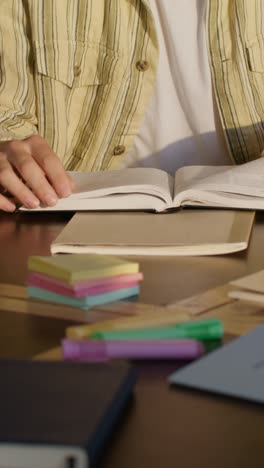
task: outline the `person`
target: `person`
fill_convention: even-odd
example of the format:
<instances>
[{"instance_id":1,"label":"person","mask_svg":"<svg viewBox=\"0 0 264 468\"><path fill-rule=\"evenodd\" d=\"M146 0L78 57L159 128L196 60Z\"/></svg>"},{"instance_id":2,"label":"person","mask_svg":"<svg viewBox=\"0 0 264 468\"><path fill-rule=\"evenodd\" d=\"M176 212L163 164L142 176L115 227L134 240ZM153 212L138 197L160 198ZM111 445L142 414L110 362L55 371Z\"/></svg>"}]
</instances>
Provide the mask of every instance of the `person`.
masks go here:
<instances>
[{"instance_id":1,"label":"person","mask_svg":"<svg viewBox=\"0 0 264 468\"><path fill-rule=\"evenodd\" d=\"M14 211L15 203L11 196L27 207L36 207L40 203L53 206L59 197L68 196L74 188L66 170L92 171L116 169L138 165L158 167L171 172L185 164L240 164L259 157L264 147L264 0L258 0L132 0L1 0L0 29L0 210Z\"/></svg>"}]
</instances>

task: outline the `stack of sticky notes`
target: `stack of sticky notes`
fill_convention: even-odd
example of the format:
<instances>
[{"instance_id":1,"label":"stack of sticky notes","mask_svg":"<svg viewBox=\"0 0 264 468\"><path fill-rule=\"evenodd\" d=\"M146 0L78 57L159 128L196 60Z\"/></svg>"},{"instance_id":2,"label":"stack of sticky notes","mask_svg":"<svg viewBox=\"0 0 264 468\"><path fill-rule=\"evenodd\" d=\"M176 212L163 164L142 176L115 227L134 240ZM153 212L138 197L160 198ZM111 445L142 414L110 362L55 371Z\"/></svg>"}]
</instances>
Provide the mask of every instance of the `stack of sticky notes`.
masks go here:
<instances>
[{"instance_id":1,"label":"stack of sticky notes","mask_svg":"<svg viewBox=\"0 0 264 468\"><path fill-rule=\"evenodd\" d=\"M112 256L107 256L92 254L62 254L57 256L33 256L29 258L28 263L29 274L27 280L27 291L29 296L34 298L85 309L115 301L126 299L139 294L139 282L143 279L143 275L139 271L139 264L135 262L125 260Z\"/></svg>"}]
</instances>

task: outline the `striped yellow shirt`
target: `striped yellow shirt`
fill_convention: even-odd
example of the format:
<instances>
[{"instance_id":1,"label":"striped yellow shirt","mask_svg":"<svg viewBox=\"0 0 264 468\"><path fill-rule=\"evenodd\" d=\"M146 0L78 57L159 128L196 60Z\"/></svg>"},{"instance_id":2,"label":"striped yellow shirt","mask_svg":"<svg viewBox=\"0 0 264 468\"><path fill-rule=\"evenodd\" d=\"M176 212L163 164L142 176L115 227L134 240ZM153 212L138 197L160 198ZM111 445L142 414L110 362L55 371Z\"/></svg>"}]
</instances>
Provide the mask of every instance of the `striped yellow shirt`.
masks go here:
<instances>
[{"instance_id":1,"label":"striped yellow shirt","mask_svg":"<svg viewBox=\"0 0 264 468\"><path fill-rule=\"evenodd\" d=\"M0 0L0 140L22 139L37 133L44 137L61 158L66 168L72 170L94 170L118 168L128 152L139 129L155 84L158 59L158 43L153 19L147 0ZM264 0L208 0L207 28L208 32L208 53L217 105L230 152L238 164L258 157L264 147Z\"/></svg>"}]
</instances>

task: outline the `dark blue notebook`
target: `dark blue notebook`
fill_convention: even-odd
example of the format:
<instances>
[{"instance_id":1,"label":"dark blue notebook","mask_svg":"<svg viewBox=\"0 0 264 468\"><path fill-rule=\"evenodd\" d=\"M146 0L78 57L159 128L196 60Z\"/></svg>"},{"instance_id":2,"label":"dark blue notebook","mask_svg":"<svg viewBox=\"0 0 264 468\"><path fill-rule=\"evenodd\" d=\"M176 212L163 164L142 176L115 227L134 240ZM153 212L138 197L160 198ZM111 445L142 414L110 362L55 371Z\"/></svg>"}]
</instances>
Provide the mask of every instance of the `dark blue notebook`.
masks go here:
<instances>
[{"instance_id":1,"label":"dark blue notebook","mask_svg":"<svg viewBox=\"0 0 264 468\"><path fill-rule=\"evenodd\" d=\"M19 361L0 361L0 413L1 417L0 430L0 454L1 466L23 467L32 468L37 466L53 468L61 467L72 468L85 468L94 464L100 455L105 443L112 432L128 401L131 397L136 378L134 369L124 362L90 364L86 363Z\"/></svg>"}]
</instances>

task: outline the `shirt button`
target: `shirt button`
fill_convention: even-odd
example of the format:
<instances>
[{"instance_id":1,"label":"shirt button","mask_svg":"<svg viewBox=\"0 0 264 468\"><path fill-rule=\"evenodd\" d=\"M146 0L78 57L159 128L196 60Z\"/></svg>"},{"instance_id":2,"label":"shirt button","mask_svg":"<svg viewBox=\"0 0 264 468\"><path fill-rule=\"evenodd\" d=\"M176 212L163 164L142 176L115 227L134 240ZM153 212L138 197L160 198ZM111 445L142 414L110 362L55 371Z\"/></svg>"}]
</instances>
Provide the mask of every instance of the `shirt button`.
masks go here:
<instances>
[{"instance_id":1,"label":"shirt button","mask_svg":"<svg viewBox=\"0 0 264 468\"><path fill-rule=\"evenodd\" d=\"M77 77L81 74L81 67L79 66L75 66L74 69L74 76Z\"/></svg>"},{"instance_id":2,"label":"shirt button","mask_svg":"<svg viewBox=\"0 0 264 468\"><path fill-rule=\"evenodd\" d=\"M114 155L117 156L121 155L122 154L126 151L126 147L122 145L118 145L120 146L116 146L114 150Z\"/></svg>"},{"instance_id":3,"label":"shirt button","mask_svg":"<svg viewBox=\"0 0 264 468\"><path fill-rule=\"evenodd\" d=\"M149 62L147 61L139 60L141 61L137 61L136 66L136 67L140 72L144 72L144 71L148 70L149 66Z\"/></svg>"}]
</instances>

